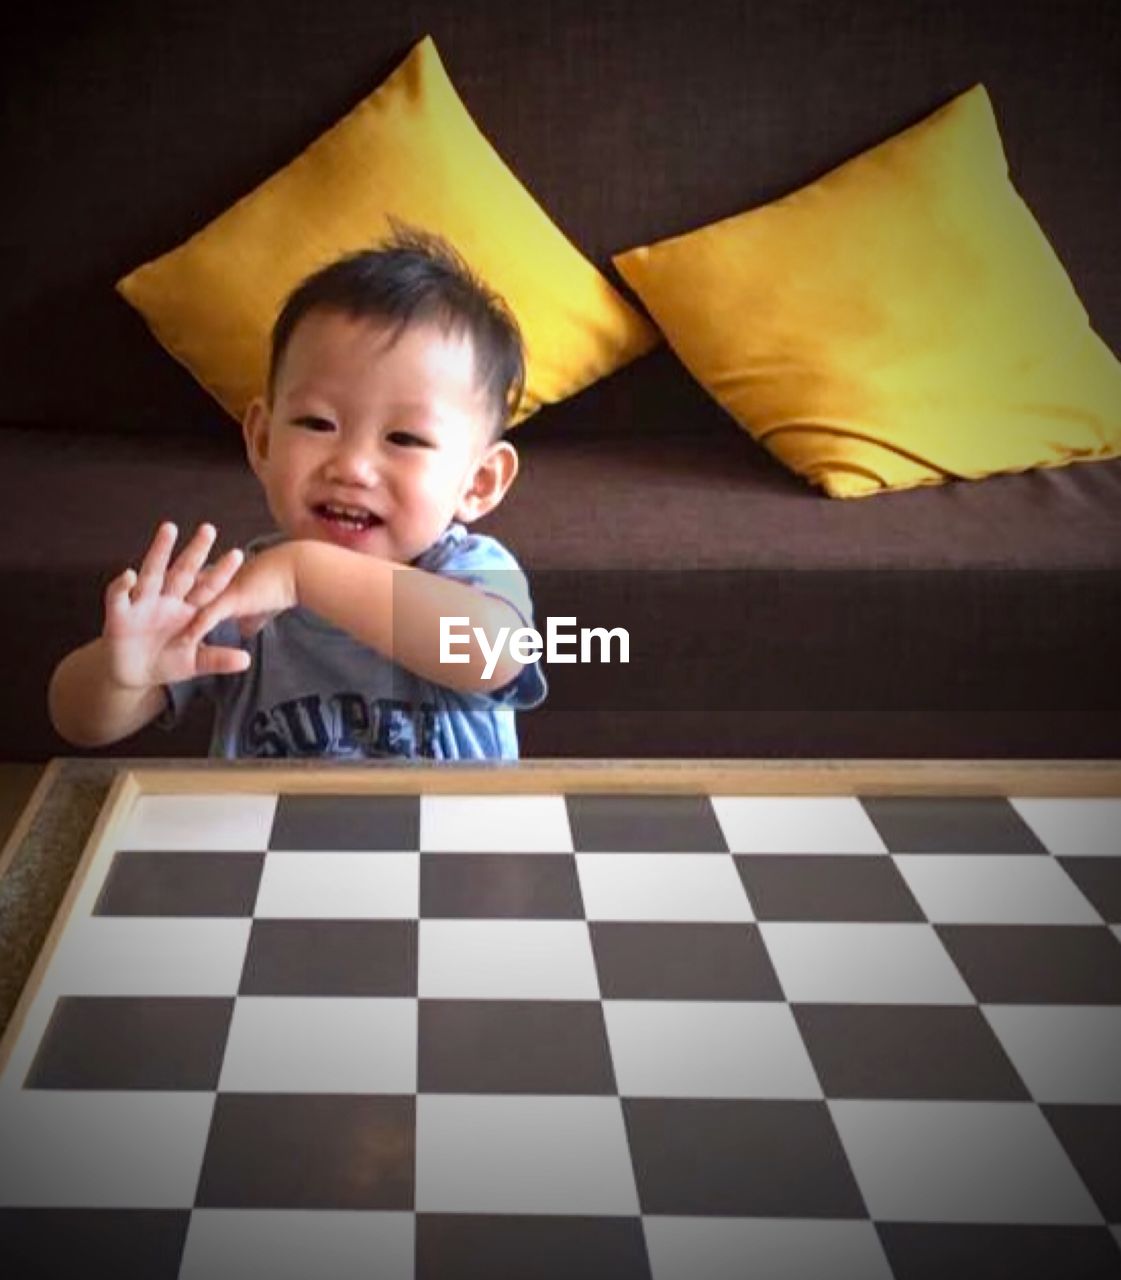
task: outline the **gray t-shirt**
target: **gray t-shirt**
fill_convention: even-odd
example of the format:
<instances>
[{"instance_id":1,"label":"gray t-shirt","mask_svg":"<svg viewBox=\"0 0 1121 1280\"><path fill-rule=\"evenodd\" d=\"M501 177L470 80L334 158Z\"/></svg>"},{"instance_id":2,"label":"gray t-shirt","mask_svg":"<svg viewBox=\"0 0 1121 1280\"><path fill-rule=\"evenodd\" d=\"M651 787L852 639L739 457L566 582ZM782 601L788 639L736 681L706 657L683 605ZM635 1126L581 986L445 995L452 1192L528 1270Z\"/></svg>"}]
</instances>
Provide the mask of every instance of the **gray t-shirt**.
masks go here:
<instances>
[{"instance_id":1,"label":"gray t-shirt","mask_svg":"<svg viewBox=\"0 0 1121 1280\"><path fill-rule=\"evenodd\" d=\"M199 694L212 702L215 714L208 755L228 759L247 757L319 757L357 759L397 756L439 759L517 759L516 712L542 703L548 688L539 663L528 663L514 681L494 692L464 693L441 687L410 673L305 608L298 606L278 615L253 637L242 639L235 619L224 620L207 635L207 643L249 650L253 660L247 672L199 677L165 686L169 706L155 722L167 730L175 727L191 699ZM494 539L469 532L454 522L435 544L413 562L416 567L462 581L510 603L528 627L534 623L526 578L512 555ZM247 557L284 540L281 534L254 539L246 548Z\"/></svg>"}]
</instances>

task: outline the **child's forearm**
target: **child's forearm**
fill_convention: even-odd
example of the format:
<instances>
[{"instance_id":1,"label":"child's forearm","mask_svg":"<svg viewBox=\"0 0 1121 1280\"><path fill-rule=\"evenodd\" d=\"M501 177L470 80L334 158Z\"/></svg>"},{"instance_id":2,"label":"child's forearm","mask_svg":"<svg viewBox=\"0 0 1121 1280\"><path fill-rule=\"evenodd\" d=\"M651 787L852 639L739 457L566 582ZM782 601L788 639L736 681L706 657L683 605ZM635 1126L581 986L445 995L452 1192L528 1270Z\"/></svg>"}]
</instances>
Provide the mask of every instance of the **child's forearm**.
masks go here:
<instances>
[{"instance_id":1,"label":"child's forearm","mask_svg":"<svg viewBox=\"0 0 1121 1280\"><path fill-rule=\"evenodd\" d=\"M440 663L440 617L466 617L468 628L482 627L492 645L500 627L518 628L523 624L513 607L463 583L421 570L366 556L327 543L300 541L296 546L296 590L300 604L422 678L463 692L500 688L520 674L521 665L504 650L489 679L483 677L487 659L471 632L471 643L466 664Z\"/></svg>"},{"instance_id":2,"label":"child's forearm","mask_svg":"<svg viewBox=\"0 0 1121 1280\"><path fill-rule=\"evenodd\" d=\"M162 685L138 689L122 688L109 678L103 638L99 638L70 653L55 669L48 688L48 708L52 724L60 735L72 744L81 747L98 747L108 745L131 735L152 721L167 705Z\"/></svg>"}]
</instances>

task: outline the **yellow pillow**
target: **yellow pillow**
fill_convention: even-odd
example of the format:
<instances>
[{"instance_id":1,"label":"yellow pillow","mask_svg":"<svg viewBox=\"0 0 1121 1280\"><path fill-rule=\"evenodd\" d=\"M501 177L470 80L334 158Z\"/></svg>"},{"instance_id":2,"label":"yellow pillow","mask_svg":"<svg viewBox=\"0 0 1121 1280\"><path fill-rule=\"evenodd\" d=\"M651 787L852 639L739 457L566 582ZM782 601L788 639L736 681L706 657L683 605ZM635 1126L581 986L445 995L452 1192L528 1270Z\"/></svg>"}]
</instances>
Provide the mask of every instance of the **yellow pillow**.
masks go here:
<instances>
[{"instance_id":1,"label":"yellow pillow","mask_svg":"<svg viewBox=\"0 0 1121 1280\"><path fill-rule=\"evenodd\" d=\"M344 253L368 246L388 233L390 217L443 235L508 303L520 323L527 348L527 386L516 420L522 420L544 404L563 399L650 349L659 334L619 295L546 216L476 127L447 77L431 38L425 37L378 89L286 166L179 247L130 273L116 287L144 316L160 343L237 419L265 383L269 332L285 296L308 274Z\"/></svg>"},{"instance_id":2,"label":"yellow pillow","mask_svg":"<svg viewBox=\"0 0 1121 1280\"><path fill-rule=\"evenodd\" d=\"M835 497L854 497L945 481L1118 456L1121 451L1121 367L1090 325L1068 277L1027 207L1013 189L988 95L980 84L914 126L781 200L678 237L617 255L613 262L650 311L684 364L734 418L785 464Z\"/></svg>"}]
</instances>

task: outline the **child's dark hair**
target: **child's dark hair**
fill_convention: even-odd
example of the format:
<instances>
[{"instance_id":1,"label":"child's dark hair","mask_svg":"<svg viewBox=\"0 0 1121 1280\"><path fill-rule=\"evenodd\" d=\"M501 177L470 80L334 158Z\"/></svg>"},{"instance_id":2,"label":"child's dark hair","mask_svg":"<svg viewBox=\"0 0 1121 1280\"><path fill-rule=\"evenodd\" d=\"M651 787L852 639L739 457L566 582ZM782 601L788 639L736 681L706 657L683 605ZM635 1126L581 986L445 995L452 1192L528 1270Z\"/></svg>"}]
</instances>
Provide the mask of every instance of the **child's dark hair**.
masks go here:
<instances>
[{"instance_id":1,"label":"child's dark hair","mask_svg":"<svg viewBox=\"0 0 1121 1280\"><path fill-rule=\"evenodd\" d=\"M392 236L373 247L344 256L307 277L286 299L272 330L267 390L271 404L282 359L297 323L312 309L338 311L353 317L395 322L398 332L414 322L434 322L447 333L463 334L472 342L479 381L494 409L493 439L501 436L521 399L525 382L524 348L517 322L504 300L477 277L456 250L441 237L391 220Z\"/></svg>"}]
</instances>

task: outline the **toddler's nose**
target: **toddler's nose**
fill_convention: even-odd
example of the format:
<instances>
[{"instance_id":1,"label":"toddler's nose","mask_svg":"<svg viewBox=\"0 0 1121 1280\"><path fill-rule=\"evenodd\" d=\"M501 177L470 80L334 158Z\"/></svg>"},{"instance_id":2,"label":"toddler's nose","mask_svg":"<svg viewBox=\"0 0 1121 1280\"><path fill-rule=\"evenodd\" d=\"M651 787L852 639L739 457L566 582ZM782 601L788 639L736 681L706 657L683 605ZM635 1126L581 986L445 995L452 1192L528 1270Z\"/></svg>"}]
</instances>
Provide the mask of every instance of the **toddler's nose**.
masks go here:
<instances>
[{"instance_id":1,"label":"toddler's nose","mask_svg":"<svg viewBox=\"0 0 1121 1280\"><path fill-rule=\"evenodd\" d=\"M369 450L348 444L341 446L332 453L328 463L328 473L331 480L342 483L366 487L376 484L378 475L376 459Z\"/></svg>"}]
</instances>

